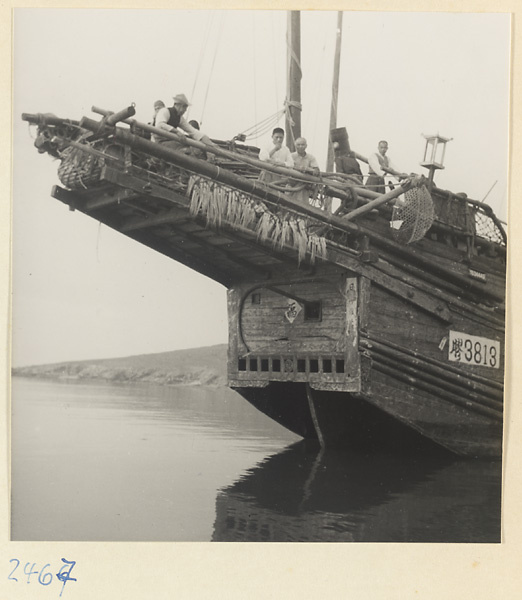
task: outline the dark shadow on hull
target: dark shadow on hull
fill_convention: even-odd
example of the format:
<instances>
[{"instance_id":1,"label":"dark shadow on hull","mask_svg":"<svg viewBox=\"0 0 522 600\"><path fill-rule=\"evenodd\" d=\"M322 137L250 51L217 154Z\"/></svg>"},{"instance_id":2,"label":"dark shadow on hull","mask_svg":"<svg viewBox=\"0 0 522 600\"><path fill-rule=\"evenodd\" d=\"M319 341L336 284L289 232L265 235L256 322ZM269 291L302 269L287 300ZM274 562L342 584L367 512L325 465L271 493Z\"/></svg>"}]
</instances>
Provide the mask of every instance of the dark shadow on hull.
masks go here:
<instances>
[{"instance_id":1,"label":"dark shadow on hull","mask_svg":"<svg viewBox=\"0 0 522 600\"><path fill-rule=\"evenodd\" d=\"M434 442L363 399L346 392L321 392L313 391L314 403L317 419L327 449L355 451L364 453L381 452L439 457L450 452ZM304 383L270 383L266 388L236 388L237 392L256 408L286 428L306 439L319 441L311 414Z\"/></svg>"},{"instance_id":2,"label":"dark shadow on hull","mask_svg":"<svg viewBox=\"0 0 522 600\"><path fill-rule=\"evenodd\" d=\"M317 436L309 409L306 393L305 383L271 383L263 388L233 388L257 409L292 432L306 439L313 439L317 440Z\"/></svg>"},{"instance_id":3,"label":"dark shadow on hull","mask_svg":"<svg viewBox=\"0 0 522 600\"><path fill-rule=\"evenodd\" d=\"M216 519L212 541L236 541L408 542L449 542L496 543L500 541L501 462L497 461L480 461L394 457L376 454L369 455L316 451L304 440L265 460L247 472L235 483L219 492L216 501Z\"/></svg>"}]
</instances>

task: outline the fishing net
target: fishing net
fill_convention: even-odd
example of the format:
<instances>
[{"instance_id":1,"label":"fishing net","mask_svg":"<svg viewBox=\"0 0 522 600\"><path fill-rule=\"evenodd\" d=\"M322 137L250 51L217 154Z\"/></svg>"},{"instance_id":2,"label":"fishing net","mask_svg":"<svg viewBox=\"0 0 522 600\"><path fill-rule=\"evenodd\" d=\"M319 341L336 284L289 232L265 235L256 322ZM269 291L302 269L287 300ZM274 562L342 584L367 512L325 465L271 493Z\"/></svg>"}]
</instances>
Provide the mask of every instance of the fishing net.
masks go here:
<instances>
[{"instance_id":1,"label":"fishing net","mask_svg":"<svg viewBox=\"0 0 522 600\"><path fill-rule=\"evenodd\" d=\"M404 201L395 205L393 211L391 225L395 239L400 243L405 244L409 244L422 239L433 223L435 216L434 208L431 196L425 185L409 189L404 195Z\"/></svg>"},{"instance_id":2,"label":"fishing net","mask_svg":"<svg viewBox=\"0 0 522 600\"><path fill-rule=\"evenodd\" d=\"M481 237L495 243L505 245L505 241L500 230L498 225L494 221L483 209L476 208L474 212L476 231L477 236Z\"/></svg>"},{"instance_id":3,"label":"fishing net","mask_svg":"<svg viewBox=\"0 0 522 600\"><path fill-rule=\"evenodd\" d=\"M58 176L62 184L67 188L71 190L85 189L94 185L100 181L101 171L103 162L100 158L81 150L80 148L69 146L61 154L61 163L58 169Z\"/></svg>"}]
</instances>

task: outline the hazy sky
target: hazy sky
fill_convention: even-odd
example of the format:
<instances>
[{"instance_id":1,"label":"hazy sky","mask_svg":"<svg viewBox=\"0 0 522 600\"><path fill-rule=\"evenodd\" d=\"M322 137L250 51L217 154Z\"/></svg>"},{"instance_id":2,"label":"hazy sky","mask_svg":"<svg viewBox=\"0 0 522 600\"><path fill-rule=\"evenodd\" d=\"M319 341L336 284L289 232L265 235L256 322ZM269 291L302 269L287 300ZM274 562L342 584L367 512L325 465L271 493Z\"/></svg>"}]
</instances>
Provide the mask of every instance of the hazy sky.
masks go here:
<instances>
[{"instance_id":1,"label":"hazy sky","mask_svg":"<svg viewBox=\"0 0 522 600\"><path fill-rule=\"evenodd\" d=\"M138 120L150 121L154 99L170 102L173 95L184 92L192 102L190 117L202 121L202 129L213 138L229 139L282 108L285 95L286 46L286 11L166 11L35 9L15 9L14 57L13 302L13 366L67 360L120 356L223 343L227 340L226 295L225 288L120 235L49 197L52 185L57 184L57 162L33 149L34 130L20 119L21 112L48 112L75 119L91 115L91 105L117 111L135 101ZM421 172L425 133L453 137L446 150L446 169L436 174L437 185L481 200L495 183L487 199L503 220L507 213L508 104L510 23L508 14L392 13L345 12L337 126L347 126L353 149L366 156L383 137L389 141L389 154L401 170ZM302 132L323 168L325 163L336 19L336 12L302 12L303 117Z\"/></svg>"}]
</instances>

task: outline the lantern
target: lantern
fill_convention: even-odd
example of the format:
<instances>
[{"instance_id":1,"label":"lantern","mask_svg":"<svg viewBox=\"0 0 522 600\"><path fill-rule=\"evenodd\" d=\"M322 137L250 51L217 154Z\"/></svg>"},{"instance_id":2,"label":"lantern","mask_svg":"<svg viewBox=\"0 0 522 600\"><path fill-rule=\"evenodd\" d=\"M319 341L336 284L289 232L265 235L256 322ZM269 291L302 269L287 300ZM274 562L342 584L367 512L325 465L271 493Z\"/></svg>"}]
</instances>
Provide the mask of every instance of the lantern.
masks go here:
<instances>
[{"instance_id":1,"label":"lantern","mask_svg":"<svg viewBox=\"0 0 522 600\"><path fill-rule=\"evenodd\" d=\"M436 135L423 135L426 140L426 145L424 154L424 158L420 165L429 169L430 172L429 179L432 184L435 170L444 169L444 159L447 142L452 140L454 138L446 138L438 134Z\"/></svg>"}]
</instances>

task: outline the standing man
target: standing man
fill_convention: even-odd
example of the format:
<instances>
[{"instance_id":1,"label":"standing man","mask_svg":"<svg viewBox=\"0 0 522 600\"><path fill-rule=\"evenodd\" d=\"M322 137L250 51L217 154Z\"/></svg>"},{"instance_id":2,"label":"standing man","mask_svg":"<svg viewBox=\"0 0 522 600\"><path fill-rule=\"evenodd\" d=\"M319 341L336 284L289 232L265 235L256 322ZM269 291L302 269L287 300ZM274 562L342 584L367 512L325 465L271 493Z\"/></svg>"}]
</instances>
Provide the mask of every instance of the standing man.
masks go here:
<instances>
[{"instance_id":1,"label":"standing man","mask_svg":"<svg viewBox=\"0 0 522 600\"><path fill-rule=\"evenodd\" d=\"M151 124L152 126L156 126L156 120L158 112L163 108L165 108L165 104L162 100L158 100L154 102L154 113L153 118Z\"/></svg>"},{"instance_id":2,"label":"standing man","mask_svg":"<svg viewBox=\"0 0 522 600\"><path fill-rule=\"evenodd\" d=\"M187 122L183 115L184 115L189 105L189 102L184 94L178 94L173 98L174 102L171 108L164 107L159 109L155 117L155 126L166 131L177 132L178 128L184 131L191 138L209 145L214 146L214 143L202 132L196 129ZM163 143L167 147L173 150L179 150L185 147L181 142L166 139L156 134L152 134L152 141Z\"/></svg>"},{"instance_id":3,"label":"standing man","mask_svg":"<svg viewBox=\"0 0 522 600\"><path fill-rule=\"evenodd\" d=\"M340 145L337 141L333 143L334 155L334 161L337 174L338 173L342 173L348 175L357 183L362 185L363 181L363 175L359 164L353 152L349 150L342 153L340 149Z\"/></svg>"},{"instance_id":4,"label":"standing man","mask_svg":"<svg viewBox=\"0 0 522 600\"><path fill-rule=\"evenodd\" d=\"M278 166L292 168L294 164L290 151L287 146L283 146L284 130L278 127L273 130L272 137L272 142L266 147L261 149L259 155L259 160ZM283 178L285 176L262 170L259 179L267 183L269 183Z\"/></svg>"},{"instance_id":5,"label":"standing man","mask_svg":"<svg viewBox=\"0 0 522 600\"><path fill-rule=\"evenodd\" d=\"M305 173L318 176L320 172L319 166L314 156L306 152L307 142L305 138L301 137L295 141L296 152L290 153L294 164L294 168Z\"/></svg>"},{"instance_id":6,"label":"standing man","mask_svg":"<svg viewBox=\"0 0 522 600\"><path fill-rule=\"evenodd\" d=\"M406 177L406 175L395 170L395 168L389 158L386 154L388 149L388 142L382 139L378 144L378 152L371 154L368 160L369 164L369 176L366 182L366 186L375 191L381 194L385 194L385 182L384 178L385 174L384 168L388 169L395 176L400 179Z\"/></svg>"},{"instance_id":7,"label":"standing man","mask_svg":"<svg viewBox=\"0 0 522 600\"><path fill-rule=\"evenodd\" d=\"M294 168L304 173L316 176L319 176L320 172L319 166L315 157L313 155L306 153L307 143L306 138L300 137L295 142L296 151L290 154L294 164ZM312 184L305 184L303 189L299 190L292 194L292 198L302 203L307 204L311 195L314 193L315 186Z\"/></svg>"}]
</instances>

